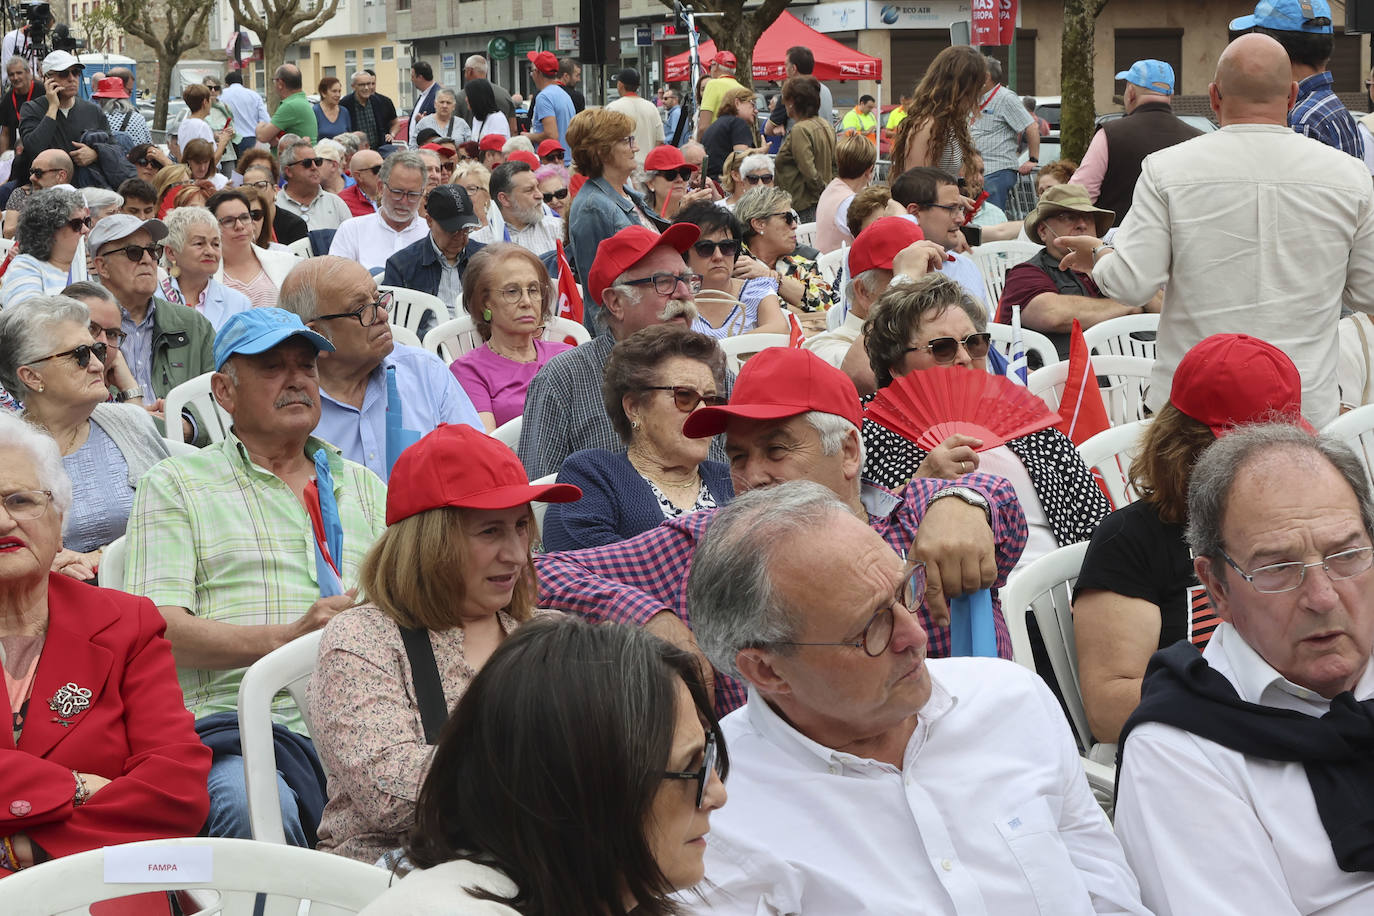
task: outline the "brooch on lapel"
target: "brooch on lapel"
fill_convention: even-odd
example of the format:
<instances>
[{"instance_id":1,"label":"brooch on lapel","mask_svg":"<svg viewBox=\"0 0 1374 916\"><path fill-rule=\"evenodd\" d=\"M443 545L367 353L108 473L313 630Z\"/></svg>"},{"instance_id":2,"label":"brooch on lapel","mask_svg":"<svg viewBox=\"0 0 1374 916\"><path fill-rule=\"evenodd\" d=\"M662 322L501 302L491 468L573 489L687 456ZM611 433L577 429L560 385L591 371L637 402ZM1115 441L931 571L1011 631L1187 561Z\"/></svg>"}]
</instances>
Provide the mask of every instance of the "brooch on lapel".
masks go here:
<instances>
[{"instance_id":1,"label":"brooch on lapel","mask_svg":"<svg viewBox=\"0 0 1374 916\"><path fill-rule=\"evenodd\" d=\"M91 689L79 687L75 682L70 682L60 687L48 702L49 709L57 713L60 718L54 718L50 720L64 727L70 727L73 723L65 720L72 718L90 707L92 693Z\"/></svg>"}]
</instances>

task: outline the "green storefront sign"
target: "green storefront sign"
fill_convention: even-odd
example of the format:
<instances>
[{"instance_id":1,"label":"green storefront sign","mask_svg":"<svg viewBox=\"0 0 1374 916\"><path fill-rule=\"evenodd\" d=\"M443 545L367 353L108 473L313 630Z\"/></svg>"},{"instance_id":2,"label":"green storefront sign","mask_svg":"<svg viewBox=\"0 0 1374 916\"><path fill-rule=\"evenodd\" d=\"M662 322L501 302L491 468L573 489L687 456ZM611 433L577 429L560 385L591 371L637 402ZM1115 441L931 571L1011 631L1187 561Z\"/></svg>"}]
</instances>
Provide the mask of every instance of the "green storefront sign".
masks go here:
<instances>
[{"instance_id":1,"label":"green storefront sign","mask_svg":"<svg viewBox=\"0 0 1374 916\"><path fill-rule=\"evenodd\" d=\"M512 55L512 44L509 39L502 37L495 37L489 41L487 51L489 56L494 60L502 60L509 59Z\"/></svg>"}]
</instances>

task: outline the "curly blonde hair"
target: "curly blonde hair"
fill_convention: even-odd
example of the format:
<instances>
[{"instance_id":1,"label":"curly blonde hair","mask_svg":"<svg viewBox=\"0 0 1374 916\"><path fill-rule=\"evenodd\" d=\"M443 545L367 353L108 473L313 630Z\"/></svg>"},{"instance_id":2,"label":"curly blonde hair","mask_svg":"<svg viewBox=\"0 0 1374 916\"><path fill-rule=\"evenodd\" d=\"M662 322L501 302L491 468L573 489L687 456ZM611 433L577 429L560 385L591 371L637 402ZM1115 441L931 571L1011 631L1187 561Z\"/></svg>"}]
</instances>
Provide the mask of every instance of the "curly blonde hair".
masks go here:
<instances>
[{"instance_id":1,"label":"curly blonde hair","mask_svg":"<svg viewBox=\"0 0 1374 916\"><path fill-rule=\"evenodd\" d=\"M891 160L896 171L901 172L911 151L910 145L916 131L928 124L930 128L927 163L937 165L947 141L951 136L961 147L964 167L970 166L970 158L975 149L969 130L970 116L976 107L987 76L987 61L977 49L967 46L953 46L944 49L936 57L915 89L912 100L906 107L907 116L898 127L891 151Z\"/></svg>"}]
</instances>

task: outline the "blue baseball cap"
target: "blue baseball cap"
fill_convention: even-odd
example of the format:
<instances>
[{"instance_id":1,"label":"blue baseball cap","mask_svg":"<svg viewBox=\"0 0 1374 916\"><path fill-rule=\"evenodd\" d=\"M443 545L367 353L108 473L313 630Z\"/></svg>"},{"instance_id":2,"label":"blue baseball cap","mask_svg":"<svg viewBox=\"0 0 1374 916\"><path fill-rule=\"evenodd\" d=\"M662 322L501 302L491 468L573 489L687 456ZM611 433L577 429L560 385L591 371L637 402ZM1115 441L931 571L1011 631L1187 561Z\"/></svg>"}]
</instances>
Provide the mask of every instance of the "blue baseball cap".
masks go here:
<instances>
[{"instance_id":1,"label":"blue baseball cap","mask_svg":"<svg viewBox=\"0 0 1374 916\"><path fill-rule=\"evenodd\" d=\"M1333 30L1330 7L1327 0L1261 0L1252 15L1239 17L1229 22L1230 31L1245 31L1256 27L1279 31L1306 32L1316 34L1331 34Z\"/></svg>"},{"instance_id":2,"label":"blue baseball cap","mask_svg":"<svg viewBox=\"0 0 1374 916\"><path fill-rule=\"evenodd\" d=\"M1123 80L1154 93L1170 95L1174 94L1175 77L1173 69L1167 62L1151 59L1136 61L1128 70L1116 73L1114 78Z\"/></svg>"},{"instance_id":3,"label":"blue baseball cap","mask_svg":"<svg viewBox=\"0 0 1374 916\"><path fill-rule=\"evenodd\" d=\"M236 354L259 354L269 350L291 337L300 336L312 343L318 351L335 351L335 347L328 339L305 326L297 314L278 308L255 308L233 315L217 332L214 343L214 361L216 371L220 370L229 357Z\"/></svg>"}]
</instances>

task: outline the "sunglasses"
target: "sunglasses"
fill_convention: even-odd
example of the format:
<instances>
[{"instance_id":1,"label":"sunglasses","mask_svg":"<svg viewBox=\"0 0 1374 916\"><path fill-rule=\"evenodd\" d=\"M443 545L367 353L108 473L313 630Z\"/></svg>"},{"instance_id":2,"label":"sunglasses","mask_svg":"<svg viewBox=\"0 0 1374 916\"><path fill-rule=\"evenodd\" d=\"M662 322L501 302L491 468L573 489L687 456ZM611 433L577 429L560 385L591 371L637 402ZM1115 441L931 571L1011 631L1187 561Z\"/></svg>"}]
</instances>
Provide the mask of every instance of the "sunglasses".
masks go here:
<instances>
[{"instance_id":1,"label":"sunglasses","mask_svg":"<svg viewBox=\"0 0 1374 916\"><path fill-rule=\"evenodd\" d=\"M250 216L253 222L265 220L265 210L260 209L250 211Z\"/></svg>"},{"instance_id":2,"label":"sunglasses","mask_svg":"<svg viewBox=\"0 0 1374 916\"><path fill-rule=\"evenodd\" d=\"M441 163L440 167L442 172L449 174L452 174L456 169L457 163L452 161L446 161Z\"/></svg>"},{"instance_id":3,"label":"sunglasses","mask_svg":"<svg viewBox=\"0 0 1374 916\"><path fill-rule=\"evenodd\" d=\"M678 410L684 413L691 413L701 402L713 407L724 406L727 402L727 398L720 395L702 395L694 389L684 386L648 386L642 390L651 391L667 391L672 393L674 403Z\"/></svg>"},{"instance_id":4,"label":"sunglasses","mask_svg":"<svg viewBox=\"0 0 1374 916\"><path fill-rule=\"evenodd\" d=\"M132 163L138 167L148 167L153 164L149 158L139 158L141 159L132 160Z\"/></svg>"},{"instance_id":5,"label":"sunglasses","mask_svg":"<svg viewBox=\"0 0 1374 916\"><path fill-rule=\"evenodd\" d=\"M693 249L698 256L705 259L713 257L717 249L726 259L733 259L737 257L741 249L740 241L731 239L717 241L701 240L693 244Z\"/></svg>"},{"instance_id":6,"label":"sunglasses","mask_svg":"<svg viewBox=\"0 0 1374 916\"><path fill-rule=\"evenodd\" d=\"M969 335L961 341L953 337L934 338L928 345L908 348L903 353L929 350L937 363L950 363L956 358L959 347L962 345L972 359L985 358L989 350L992 335L986 331Z\"/></svg>"},{"instance_id":7,"label":"sunglasses","mask_svg":"<svg viewBox=\"0 0 1374 916\"><path fill-rule=\"evenodd\" d=\"M550 192L544 192L542 195L544 201L547 205L556 199L563 200L568 196L568 191L565 187L558 190Z\"/></svg>"},{"instance_id":8,"label":"sunglasses","mask_svg":"<svg viewBox=\"0 0 1374 916\"><path fill-rule=\"evenodd\" d=\"M678 177L685 181L689 180L695 171L687 166L684 166L676 169L664 170L655 170L655 175L667 181L671 181Z\"/></svg>"},{"instance_id":9,"label":"sunglasses","mask_svg":"<svg viewBox=\"0 0 1374 916\"><path fill-rule=\"evenodd\" d=\"M33 361L31 365L63 357L70 356L74 358L79 368L86 369L89 365L92 355L99 361L104 362L107 354L107 344L99 342L88 345L84 344L70 350L50 355Z\"/></svg>"},{"instance_id":10,"label":"sunglasses","mask_svg":"<svg viewBox=\"0 0 1374 916\"><path fill-rule=\"evenodd\" d=\"M28 175L32 178L41 180L45 174L60 172L65 170L59 169L53 169L31 168Z\"/></svg>"},{"instance_id":11,"label":"sunglasses","mask_svg":"<svg viewBox=\"0 0 1374 916\"><path fill-rule=\"evenodd\" d=\"M382 167L380 164L376 166L356 168L352 170L355 174L359 172L372 172L375 176L379 174Z\"/></svg>"},{"instance_id":12,"label":"sunglasses","mask_svg":"<svg viewBox=\"0 0 1374 916\"><path fill-rule=\"evenodd\" d=\"M292 165L312 167L321 167L325 159L321 157L314 157L312 158L304 158L293 161Z\"/></svg>"},{"instance_id":13,"label":"sunglasses","mask_svg":"<svg viewBox=\"0 0 1374 916\"><path fill-rule=\"evenodd\" d=\"M106 251L98 256L107 257L122 252L130 262L139 263L146 254L156 262L163 258L164 246L155 244L146 246L131 245Z\"/></svg>"},{"instance_id":14,"label":"sunglasses","mask_svg":"<svg viewBox=\"0 0 1374 916\"><path fill-rule=\"evenodd\" d=\"M84 229L89 230L93 223L90 216L79 218L72 218L66 222L66 227L72 231L80 234Z\"/></svg>"},{"instance_id":15,"label":"sunglasses","mask_svg":"<svg viewBox=\"0 0 1374 916\"><path fill-rule=\"evenodd\" d=\"M761 184L772 185L774 182L774 175L770 173L769 174L753 175L748 175L744 176L744 180L751 184Z\"/></svg>"},{"instance_id":16,"label":"sunglasses","mask_svg":"<svg viewBox=\"0 0 1374 916\"><path fill-rule=\"evenodd\" d=\"M782 217L790 228L791 227L798 225L800 221L799 216L795 211L784 211L769 214L767 218Z\"/></svg>"}]
</instances>

